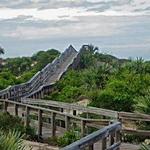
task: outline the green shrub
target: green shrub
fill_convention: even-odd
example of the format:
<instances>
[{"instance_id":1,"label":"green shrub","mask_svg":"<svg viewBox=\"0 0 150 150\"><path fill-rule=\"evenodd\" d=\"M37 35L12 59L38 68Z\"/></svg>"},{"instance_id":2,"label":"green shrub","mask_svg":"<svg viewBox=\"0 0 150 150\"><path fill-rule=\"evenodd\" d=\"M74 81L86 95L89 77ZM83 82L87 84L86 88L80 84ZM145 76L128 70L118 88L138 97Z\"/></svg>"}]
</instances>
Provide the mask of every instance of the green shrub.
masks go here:
<instances>
[{"instance_id":1,"label":"green shrub","mask_svg":"<svg viewBox=\"0 0 150 150\"><path fill-rule=\"evenodd\" d=\"M150 137L146 136L148 137L136 135L130 134L124 134L123 137L124 141L123 139L124 142L135 143L139 143L144 142L145 139Z\"/></svg>"},{"instance_id":2,"label":"green shrub","mask_svg":"<svg viewBox=\"0 0 150 150\"><path fill-rule=\"evenodd\" d=\"M35 137L35 129L29 126L30 127L24 127L24 123L21 118L14 116L13 116L8 113L0 113L0 129L3 131L7 133L8 132L11 130L11 131L14 130L19 132L23 135L24 133L26 136L26 138L34 139Z\"/></svg>"},{"instance_id":3,"label":"green shrub","mask_svg":"<svg viewBox=\"0 0 150 150\"><path fill-rule=\"evenodd\" d=\"M63 147L68 145L80 139L79 135L75 132L75 131L71 130L66 132L65 133L62 137L58 138L58 146Z\"/></svg>"},{"instance_id":4,"label":"green shrub","mask_svg":"<svg viewBox=\"0 0 150 150\"><path fill-rule=\"evenodd\" d=\"M58 137L54 136L56 137L50 137L44 142L46 142L50 145L54 146L58 146Z\"/></svg>"},{"instance_id":5,"label":"green shrub","mask_svg":"<svg viewBox=\"0 0 150 150\"><path fill-rule=\"evenodd\" d=\"M23 143L21 132L15 131L8 131L8 133L4 132L1 130L0 131L0 150L26 150L27 148Z\"/></svg>"},{"instance_id":6,"label":"green shrub","mask_svg":"<svg viewBox=\"0 0 150 150\"><path fill-rule=\"evenodd\" d=\"M141 150L150 150L150 145L145 143L142 143L141 146Z\"/></svg>"}]
</instances>

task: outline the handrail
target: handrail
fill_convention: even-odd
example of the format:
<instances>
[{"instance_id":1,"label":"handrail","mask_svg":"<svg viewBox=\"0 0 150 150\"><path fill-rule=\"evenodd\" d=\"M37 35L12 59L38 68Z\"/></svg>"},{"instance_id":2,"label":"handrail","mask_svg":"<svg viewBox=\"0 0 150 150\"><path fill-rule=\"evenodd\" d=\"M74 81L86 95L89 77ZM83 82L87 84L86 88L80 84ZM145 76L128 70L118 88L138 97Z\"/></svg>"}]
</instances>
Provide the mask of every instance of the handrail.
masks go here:
<instances>
[{"instance_id":1,"label":"handrail","mask_svg":"<svg viewBox=\"0 0 150 150\"><path fill-rule=\"evenodd\" d=\"M41 136L42 132L42 124L45 123L44 118L42 121L41 118L43 117L47 118L52 119L51 125L53 126L52 130L54 134L52 135L55 135L56 131L56 120L63 121L65 122L65 129L68 131L70 129L71 125L71 123L76 123L81 129L81 130L80 134L82 138L86 133L85 127L93 127L97 129L98 129L105 126L110 124L113 121L101 119L92 119L84 118L79 116L75 116L71 114L58 111L41 107L25 104L18 102L4 99L0 99L0 102L2 102L2 110L5 112L9 112L9 105L12 109L13 106L15 108L10 111L12 112L10 113L17 116L21 115L21 112L17 110L20 108L24 108L22 112L23 113L25 113L25 115L23 118L24 121L26 126L30 125L29 124L29 121L30 115L34 115L38 116L38 135ZM13 113L12 110L13 110L15 112ZM56 117L54 118L51 117Z\"/></svg>"},{"instance_id":2,"label":"handrail","mask_svg":"<svg viewBox=\"0 0 150 150\"><path fill-rule=\"evenodd\" d=\"M117 136L119 136L120 133L119 133L121 129L121 123L119 122L112 124L97 131L84 137L81 139L69 145L64 148L60 149L63 150L80 150L90 146L94 147L93 146L93 144L94 144L99 141L105 139L114 132L114 133L118 131L119 131ZM112 149L112 148L116 147L120 148L119 147L121 143L120 144L120 139L118 139L117 138L116 143L112 144L108 149Z\"/></svg>"},{"instance_id":3,"label":"handrail","mask_svg":"<svg viewBox=\"0 0 150 150\"><path fill-rule=\"evenodd\" d=\"M76 110L84 112L91 113L99 115L101 115L109 117L116 118L118 117L118 113L117 111L105 109L99 108L88 106L89 107L79 105L79 104L68 103L55 101L48 100L34 99L26 98L28 99L24 99L23 98L22 103L29 104L37 105L35 104L42 106L50 106L58 108L68 109L69 111L69 109L72 110Z\"/></svg>"},{"instance_id":4,"label":"handrail","mask_svg":"<svg viewBox=\"0 0 150 150\"><path fill-rule=\"evenodd\" d=\"M63 62L66 58L74 53L75 54L79 53L71 46L65 50L61 55L53 60L52 63L47 64L42 70L38 72L28 81L27 82L12 86L10 86L5 89L1 91L0 92L0 98L9 99L24 97L26 94L26 96L28 95L39 88L46 83L45 80L49 77L47 76L51 76L52 69L53 70L55 71L57 67L57 64ZM61 73L61 77L62 75L64 73ZM77 55L73 58L74 59ZM66 71L66 67L65 70L63 71ZM70 62L73 63L73 61ZM60 77L59 75L59 77L58 80Z\"/></svg>"},{"instance_id":5,"label":"handrail","mask_svg":"<svg viewBox=\"0 0 150 150\"><path fill-rule=\"evenodd\" d=\"M143 122L150 122L150 115L146 114L144 114L137 112L132 113L130 112L122 112L105 109L93 107L87 106L82 106L78 104L74 104L62 102L46 100L36 99L27 99L21 102L24 102L22 103L36 105L44 107L48 107L52 108L50 109L55 108L53 109L58 108L64 111L71 112L71 113L73 112L69 110L79 111L79 113L85 113L85 115L89 117L91 113L99 116L105 116L111 118L109 119L117 120L121 122L122 122L123 130L122 128L122 133L130 134L134 135L145 136L150 136L150 131L146 129L142 128L144 129L138 128L140 127L137 125L139 122L139 125ZM132 128L128 126L129 122L132 124L133 124L133 128ZM134 123L135 121L136 123L136 124Z\"/></svg>"},{"instance_id":6,"label":"handrail","mask_svg":"<svg viewBox=\"0 0 150 150\"><path fill-rule=\"evenodd\" d=\"M74 61L76 58L78 54L78 52L76 55L72 60L65 68L59 75L57 79L56 80L56 81L60 80L60 79L70 66ZM49 85L50 86L55 84L55 82L51 82L53 83L48 84L50 83L47 84L47 83L43 85L40 86L39 89L36 90L29 94L28 97L30 97L34 94L40 91L45 87ZM45 80L46 80L46 79L45 78Z\"/></svg>"}]
</instances>

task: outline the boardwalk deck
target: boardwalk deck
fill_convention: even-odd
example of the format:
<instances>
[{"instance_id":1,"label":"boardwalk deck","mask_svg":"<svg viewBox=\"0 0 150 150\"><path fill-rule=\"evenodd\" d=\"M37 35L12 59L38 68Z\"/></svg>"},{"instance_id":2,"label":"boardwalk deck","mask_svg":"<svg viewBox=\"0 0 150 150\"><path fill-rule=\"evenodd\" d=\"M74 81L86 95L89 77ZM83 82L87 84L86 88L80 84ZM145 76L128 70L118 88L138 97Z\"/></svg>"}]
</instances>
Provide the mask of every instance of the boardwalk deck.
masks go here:
<instances>
[{"instance_id":1,"label":"boardwalk deck","mask_svg":"<svg viewBox=\"0 0 150 150\"><path fill-rule=\"evenodd\" d=\"M42 133L43 138L46 138L52 136L52 130L51 126L52 128L51 124L47 125L46 126L43 122L42 131L43 135ZM138 147L140 146L131 144L123 143L122 143L121 150L137 150L140 148ZM21 106L20 108L19 106L18 112L18 116L22 117L22 113L24 113L25 115L26 110L24 106L26 106L25 104L17 103L18 102L6 101L11 104L16 104ZM59 127L57 127L56 130L56 136L60 136L64 134L64 130L65 131L67 130ZM15 108L14 106L16 105L10 105L7 107L7 111L11 113L12 114L16 115L16 110L13 108ZM47 111L48 111L47 109L43 108L30 105L26 105L29 107L31 107L31 108L36 110L41 109ZM36 123L34 120L34 122L31 120L30 124L34 125L35 129L36 128L40 125L37 124L40 123L36 121ZM95 150L98 150L100 146L99 144L101 144L100 142L96 144L95 145ZM30 109L30 114L32 114L32 112ZM76 117L74 116L68 115L71 117ZM81 119L79 116L79 118L77 117L75 118ZM64 114L62 115L66 115L68 114ZM26 120L25 117L24 119ZM4 108L6 108L5 106ZM50 109L49 111L51 111ZM60 113L59 111L58 113Z\"/></svg>"}]
</instances>

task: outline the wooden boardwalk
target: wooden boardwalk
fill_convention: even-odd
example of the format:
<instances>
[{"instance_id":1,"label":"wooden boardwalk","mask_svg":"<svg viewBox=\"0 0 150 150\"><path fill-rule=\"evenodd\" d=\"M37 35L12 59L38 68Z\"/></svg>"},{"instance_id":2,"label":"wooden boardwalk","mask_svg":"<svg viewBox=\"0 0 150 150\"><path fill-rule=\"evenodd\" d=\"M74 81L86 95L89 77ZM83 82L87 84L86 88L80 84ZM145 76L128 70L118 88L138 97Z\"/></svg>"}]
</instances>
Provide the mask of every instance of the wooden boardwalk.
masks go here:
<instances>
[{"instance_id":1,"label":"wooden boardwalk","mask_svg":"<svg viewBox=\"0 0 150 150\"><path fill-rule=\"evenodd\" d=\"M41 107L30 105L20 103L6 100L0 100L3 101L4 109L4 110L9 112L14 115L18 115L18 116L23 118L25 123L25 125L29 125L29 124L36 128L37 128L37 133L40 137L42 135L43 138L45 138L53 136L62 136L64 133L64 131L68 130L70 120L71 118L71 123L75 118L74 122L75 121L74 123L78 124L81 128L81 134L82 136L85 135L85 123L87 127L89 123L89 121L97 124L100 120L101 123L106 123L99 119L88 119L76 116L74 116L70 114L57 111L50 109L48 109ZM122 143L121 148L123 150L137 150L139 149L139 145L130 144L126 143ZM60 127L54 123L56 120L60 120L58 119L65 121L65 128ZM31 120L30 121L29 123L28 117L33 114L37 116L39 120L35 121ZM50 121L50 123L47 123L41 118L46 117L51 118L51 120L54 114L56 115L55 118L53 118L54 119ZM101 142L99 141L98 143L96 140L96 143L94 145L95 150L96 150L100 149L101 145L100 146ZM141 117L145 117L148 119L149 116L146 115L142 116L141 114ZM106 141L106 143L110 143L110 141L107 141L110 138L107 138ZM124 114L126 113L122 113L122 117ZM134 119L138 119L136 118L131 118ZM53 121L52 124L51 123L51 121ZM108 132L107 137L109 134ZM108 121L107 125L109 123ZM24 114L23 116L21 115ZM63 117L58 117L61 116ZM95 124L90 124L93 125ZM148 133L150 132L145 132Z\"/></svg>"}]
</instances>

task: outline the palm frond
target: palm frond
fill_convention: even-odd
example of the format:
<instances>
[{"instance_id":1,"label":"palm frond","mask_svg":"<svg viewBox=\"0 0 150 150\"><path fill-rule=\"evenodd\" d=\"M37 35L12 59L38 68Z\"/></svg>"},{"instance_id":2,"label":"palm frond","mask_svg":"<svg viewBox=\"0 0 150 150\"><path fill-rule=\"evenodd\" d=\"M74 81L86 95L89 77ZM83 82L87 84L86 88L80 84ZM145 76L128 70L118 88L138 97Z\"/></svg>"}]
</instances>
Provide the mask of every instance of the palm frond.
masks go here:
<instances>
[{"instance_id":1,"label":"palm frond","mask_svg":"<svg viewBox=\"0 0 150 150\"><path fill-rule=\"evenodd\" d=\"M9 131L6 135L1 129L0 131L0 150L26 150L27 148L23 143L22 137L23 137L20 132L16 131Z\"/></svg>"}]
</instances>

